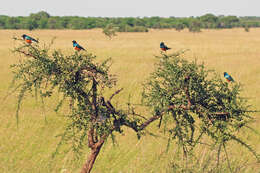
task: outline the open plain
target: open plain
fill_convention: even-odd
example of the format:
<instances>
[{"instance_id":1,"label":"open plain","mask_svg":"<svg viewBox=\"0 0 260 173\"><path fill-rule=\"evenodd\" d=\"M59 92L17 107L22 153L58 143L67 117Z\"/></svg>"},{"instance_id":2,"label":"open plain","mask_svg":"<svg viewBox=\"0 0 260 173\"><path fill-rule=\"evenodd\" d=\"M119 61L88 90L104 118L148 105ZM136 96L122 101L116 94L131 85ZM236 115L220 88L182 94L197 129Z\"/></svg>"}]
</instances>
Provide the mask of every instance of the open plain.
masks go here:
<instances>
[{"instance_id":1,"label":"open plain","mask_svg":"<svg viewBox=\"0 0 260 173\"><path fill-rule=\"evenodd\" d=\"M19 37L24 33L39 39L41 45L49 43L52 38L56 37L52 48L60 50L68 54L73 54L72 40L77 40L79 44L95 55L101 60L111 57L113 61L111 72L118 76L118 88L125 88L117 97L118 104L127 100L130 94L133 102L140 104L142 84L152 71L157 60L155 56L160 54L159 44L162 40L170 47L169 54L180 50L188 50L183 57L189 60L197 59L198 63L203 63L210 69L215 69L222 77L224 70L232 75L234 79L242 84L243 96L248 98L253 110L260 110L260 29L251 29L248 33L241 29L209 30L203 30L199 33L191 33L186 30L180 32L173 30L151 30L146 33L119 33L110 40L104 35L100 29L90 30L36 30L32 31L22 30L0 30L0 109L0 173L54 173L61 172L66 173L79 172L87 152L78 160L74 159L72 153L61 153L54 158L51 157L59 141L58 135L63 131L66 122L61 112L57 113L53 112L55 98L47 100L44 111L40 101L29 96L22 104L19 126L17 128L15 115L17 103L17 93L10 93L9 87L12 80L12 72L9 66L24 57L12 53L12 49L18 44L11 38L14 36ZM170 146L169 151L165 152L167 145L167 138L162 136L164 130L153 127L149 129L159 137L145 135L139 141L132 131L122 136L117 134L117 144L114 145L110 142L106 143L99 156L93 168L93 173L143 173L174 172L172 167L173 163L181 163L180 159L175 155L177 148L174 143ZM237 172L259 172L260 165L249 151L235 143L230 143L228 146L230 163L236 168ZM209 172L216 163L216 151L200 146L196 154L200 158L198 162L194 163L194 172ZM241 134L242 138L247 142L260 154L260 136L249 130L245 129ZM254 113L255 121L252 125L260 134L260 113ZM227 163L223 159L223 172L228 172Z\"/></svg>"}]
</instances>

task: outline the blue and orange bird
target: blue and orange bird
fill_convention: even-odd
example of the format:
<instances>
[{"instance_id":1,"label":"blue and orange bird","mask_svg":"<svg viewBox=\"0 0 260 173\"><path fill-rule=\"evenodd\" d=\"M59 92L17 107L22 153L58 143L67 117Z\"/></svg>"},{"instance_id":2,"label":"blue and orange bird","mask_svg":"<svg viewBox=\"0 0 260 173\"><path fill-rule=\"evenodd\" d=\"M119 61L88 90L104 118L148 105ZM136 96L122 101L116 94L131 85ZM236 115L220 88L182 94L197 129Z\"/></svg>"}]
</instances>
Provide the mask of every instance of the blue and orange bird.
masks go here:
<instances>
[{"instance_id":1,"label":"blue and orange bird","mask_svg":"<svg viewBox=\"0 0 260 173\"><path fill-rule=\"evenodd\" d=\"M160 45L160 47L162 51L166 51L172 48L167 47L164 43L165 42L161 42Z\"/></svg>"},{"instance_id":2,"label":"blue and orange bird","mask_svg":"<svg viewBox=\"0 0 260 173\"><path fill-rule=\"evenodd\" d=\"M81 46L74 40L72 41L74 49L78 51L82 50L86 50Z\"/></svg>"},{"instance_id":3,"label":"blue and orange bird","mask_svg":"<svg viewBox=\"0 0 260 173\"><path fill-rule=\"evenodd\" d=\"M39 42L35 39L25 34L23 34L22 37L27 43L31 44L33 42L37 42L37 43Z\"/></svg>"},{"instance_id":4,"label":"blue and orange bird","mask_svg":"<svg viewBox=\"0 0 260 173\"><path fill-rule=\"evenodd\" d=\"M224 76L227 80L229 82L234 82L234 79L226 72L224 72Z\"/></svg>"}]
</instances>

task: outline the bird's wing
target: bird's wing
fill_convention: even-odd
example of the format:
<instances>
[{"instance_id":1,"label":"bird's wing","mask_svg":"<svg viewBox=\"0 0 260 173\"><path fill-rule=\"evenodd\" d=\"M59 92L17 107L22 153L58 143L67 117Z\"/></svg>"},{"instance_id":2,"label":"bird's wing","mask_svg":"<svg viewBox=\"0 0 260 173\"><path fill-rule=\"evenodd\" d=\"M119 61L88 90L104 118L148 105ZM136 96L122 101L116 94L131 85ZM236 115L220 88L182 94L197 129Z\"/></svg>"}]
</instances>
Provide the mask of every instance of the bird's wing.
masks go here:
<instances>
[{"instance_id":1,"label":"bird's wing","mask_svg":"<svg viewBox=\"0 0 260 173\"><path fill-rule=\"evenodd\" d=\"M38 43L39 42L35 39L31 37L31 40Z\"/></svg>"},{"instance_id":2,"label":"bird's wing","mask_svg":"<svg viewBox=\"0 0 260 173\"><path fill-rule=\"evenodd\" d=\"M31 40L31 37L27 35L25 35L25 39L30 40Z\"/></svg>"},{"instance_id":3,"label":"bird's wing","mask_svg":"<svg viewBox=\"0 0 260 173\"><path fill-rule=\"evenodd\" d=\"M228 79L228 78L231 76L226 73L224 76L224 77Z\"/></svg>"},{"instance_id":4,"label":"bird's wing","mask_svg":"<svg viewBox=\"0 0 260 173\"><path fill-rule=\"evenodd\" d=\"M24 37L28 40L31 40L35 42L39 42L37 40L27 35Z\"/></svg>"},{"instance_id":5,"label":"bird's wing","mask_svg":"<svg viewBox=\"0 0 260 173\"><path fill-rule=\"evenodd\" d=\"M77 47L81 49L85 50L83 47L78 44L77 43Z\"/></svg>"},{"instance_id":6,"label":"bird's wing","mask_svg":"<svg viewBox=\"0 0 260 173\"><path fill-rule=\"evenodd\" d=\"M232 81L234 81L234 79L230 76L229 75L229 80Z\"/></svg>"}]
</instances>

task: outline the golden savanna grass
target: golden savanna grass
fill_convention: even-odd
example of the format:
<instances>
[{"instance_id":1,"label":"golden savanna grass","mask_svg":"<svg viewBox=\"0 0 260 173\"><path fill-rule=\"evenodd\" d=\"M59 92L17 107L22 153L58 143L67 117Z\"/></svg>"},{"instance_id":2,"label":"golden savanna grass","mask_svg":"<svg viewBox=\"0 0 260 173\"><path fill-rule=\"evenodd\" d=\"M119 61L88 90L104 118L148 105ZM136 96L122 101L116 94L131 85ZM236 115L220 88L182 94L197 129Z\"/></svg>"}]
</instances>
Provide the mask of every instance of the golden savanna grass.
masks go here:
<instances>
[{"instance_id":1,"label":"golden savanna grass","mask_svg":"<svg viewBox=\"0 0 260 173\"><path fill-rule=\"evenodd\" d=\"M184 57L192 61L196 58L198 62L203 63L209 68L214 69L222 76L224 71L230 73L235 80L243 84L243 96L248 97L254 109L260 110L260 29L250 29L250 32L246 32L242 29L231 29L227 30L204 30L200 33L191 33L187 31L178 32L174 30L152 30L147 33L119 33L110 40L99 30L38 30L34 31L16 30L0 30L0 96L1 100L0 125L0 173L16 173L79 172L84 159L74 160L71 153L66 154L62 153L52 160L51 156L59 140L56 136L62 131L66 122L60 114L53 113L55 98L46 101L45 112L41 107L40 101L30 98L26 99L22 105L19 127L17 129L15 116L16 106L16 94L8 93L8 88L12 79L12 75L9 65L19 61L20 56L11 52L12 48L17 44L11 37L20 36L24 33L39 39L40 44L49 43L52 38L57 37L52 48L59 49L68 54L73 53L71 40L77 40L79 44L101 59L112 57L113 61L111 72L118 75L118 88L124 87L123 92L117 97L119 105L121 100L127 101L129 94L133 97L132 102L140 102L140 96L142 84L152 71L157 60L154 56L160 55L159 44L163 40L171 49L168 53L189 48ZM125 173L171 172L171 162L179 162L175 155L176 149L175 145L171 145L169 153L165 153L167 138L145 136L139 141L131 130L127 133L123 136L117 135L118 144L114 146L110 141L102 149L92 172L98 173L102 172ZM231 164L242 167L236 171L251 172L259 172L260 168L252 154L235 143L231 143L229 147ZM202 160L196 164L203 166L209 157L211 165L216 163L216 152L200 147L197 154ZM246 130L240 135L260 154L260 137L250 131ZM256 122L251 126L259 131L260 113L255 113ZM157 128L151 128L151 131L159 135ZM9 95L5 101L1 101L7 95ZM202 172L204 170L196 170Z\"/></svg>"}]
</instances>

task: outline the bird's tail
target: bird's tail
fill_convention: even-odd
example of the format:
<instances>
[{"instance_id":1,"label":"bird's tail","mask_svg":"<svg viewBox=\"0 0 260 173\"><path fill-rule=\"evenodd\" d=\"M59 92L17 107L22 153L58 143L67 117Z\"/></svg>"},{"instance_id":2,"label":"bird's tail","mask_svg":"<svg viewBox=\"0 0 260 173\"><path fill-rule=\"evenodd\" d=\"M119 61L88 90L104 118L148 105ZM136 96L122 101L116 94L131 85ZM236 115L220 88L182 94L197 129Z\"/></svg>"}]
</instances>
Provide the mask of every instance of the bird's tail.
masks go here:
<instances>
[{"instance_id":1,"label":"bird's tail","mask_svg":"<svg viewBox=\"0 0 260 173\"><path fill-rule=\"evenodd\" d=\"M32 38L32 41L39 43L38 40Z\"/></svg>"}]
</instances>

